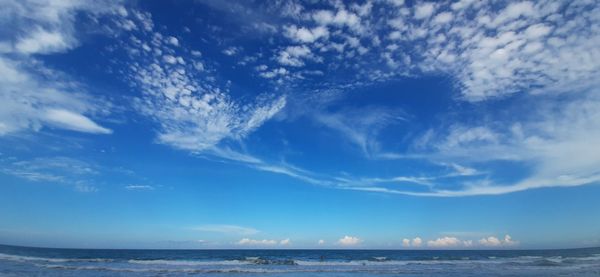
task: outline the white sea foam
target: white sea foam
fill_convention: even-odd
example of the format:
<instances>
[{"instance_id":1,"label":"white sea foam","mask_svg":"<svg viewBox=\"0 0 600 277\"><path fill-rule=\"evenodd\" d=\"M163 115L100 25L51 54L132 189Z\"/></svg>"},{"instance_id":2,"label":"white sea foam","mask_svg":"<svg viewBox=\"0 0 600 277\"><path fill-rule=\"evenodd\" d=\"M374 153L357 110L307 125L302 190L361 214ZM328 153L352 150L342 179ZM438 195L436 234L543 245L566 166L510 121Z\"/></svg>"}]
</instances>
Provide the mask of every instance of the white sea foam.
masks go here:
<instances>
[{"instance_id":1,"label":"white sea foam","mask_svg":"<svg viewBox=\"0 0 600 277\"><path fill-rule=\"evenodd\" d=\"M182 266L213 266L222 265L226 266L243 265L247 265L252 264L251 262L235 260L229 260L209 261L187 260L166 260L162 259L154 260L135 260L131 259L133 260L128 260L128 263L134 264L151 265L159 265Z\"/></svg>"},{"instance_id":2,"label":"white sea foam","mask_svg":"<svg viewBox=\"0 0 600 277\"><path fill-rule=\"evenodd\" d=\"M76 258L54 258L40 257L28 256L16 255L6 254L0 253L0 260L6 260L20 262L40 262L57 263L80 262L112 262L112 259L106 259L96 258L92 259Z\"/></svg>"}]
</instances>

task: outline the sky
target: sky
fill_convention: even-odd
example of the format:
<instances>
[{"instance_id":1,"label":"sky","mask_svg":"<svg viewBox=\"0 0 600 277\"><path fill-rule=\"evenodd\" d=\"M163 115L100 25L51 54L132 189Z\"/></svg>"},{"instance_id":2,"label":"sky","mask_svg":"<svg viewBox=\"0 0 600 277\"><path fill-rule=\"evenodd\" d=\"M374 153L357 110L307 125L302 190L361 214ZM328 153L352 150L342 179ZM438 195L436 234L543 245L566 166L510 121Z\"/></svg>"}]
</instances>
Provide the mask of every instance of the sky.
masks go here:
<instances>
[{"instance_id":1,"label":"sky","mask_svg":"<svg viewBox=\"0 0 600 277\"><path fill-rule=\"evenodd\" d=\"M600 245L600 44L600 4L596 1L577 0L503 1L411 1L407 0L323 1L216 1L0 0L0 244L58 247L121 248L263 248L492 249L589 247Z\"/></svg>"}]
</instances>

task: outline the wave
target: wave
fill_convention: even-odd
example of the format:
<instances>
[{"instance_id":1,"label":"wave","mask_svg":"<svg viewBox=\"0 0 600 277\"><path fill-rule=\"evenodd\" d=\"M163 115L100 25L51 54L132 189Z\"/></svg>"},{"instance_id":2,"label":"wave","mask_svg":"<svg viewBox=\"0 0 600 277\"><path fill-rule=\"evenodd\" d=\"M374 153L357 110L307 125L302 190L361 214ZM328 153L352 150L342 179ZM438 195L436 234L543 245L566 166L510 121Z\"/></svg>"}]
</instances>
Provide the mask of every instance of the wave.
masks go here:
<instances>
[{"instance_id":1,"label":"wave","mask_svg":"<svg viewBox=\"0 0 600 277\"><path fill-rule=\"evenodd\" d=\"M210 261L188 260L166 260L162 259L152 260L139 260L134 259L126 261L132 264L151 265L159 265L182 266L216 266L220 265L224 266L241 265L248 265L253 263L248 262L237 260L228 260Z\"/></svg>"},{"instance_id":2,"label":"wave","mask_svg":"<svg viewBox=\"0 0 600 277\"><path fill-rule=\"evenodd\" d=\"M527 267L535 268L539 267L582 268L599 266L600 254L590 254L583 256L528 256L496 257L492 256L479 258L459 257L432 259L422 259L400 260L382 256L358 260L331 260L279 258L267 257L245 257L238 259L225 260L161 259L130 259L78 258L56 258L6 254L0 253L0 260L32 264L38 267L60 270L122 271L127 272L172 272L211 273L226 272L233 273L237 272L260 273L305 272L354 272L358 271L371 272L395 272L405 270L441 268L448 268L452 267L461 268L478 267L488 265L500 266L509 268L514 267L520 268Z\"/></svg>"},{"instance_id":3,"label":"wave","mask_svg":"<svg viewBox=\"0 0 600 277\"><path fill-rule=\"evenodd\" d=\"M111 262L115 260L111 259L93 258L54 258L40 257L28 256L16 255L6 254L0 253L0 260L6 260L18 262L40 262L57 263L80 262L86 262L90 263L94 262L101 263Z\"/></svg>"},{"instance_id":4,"label":"wave","mask_svg":"<svg viewBox=\"0 0 600 277\"><path fill-rule=\"evenodd\" d=\"M352 272L355 270L331 269L326 270L320 269L284 269L237 267L210 269L188 268L137 268L115 267L91 266L75 266L65 265L43 264L35 264L36 266L50 269L61 270L66 270L81 271L85 270L94 271L130 272L145 273L277 273L312 272Z\"/></svg>"}]
</instances>

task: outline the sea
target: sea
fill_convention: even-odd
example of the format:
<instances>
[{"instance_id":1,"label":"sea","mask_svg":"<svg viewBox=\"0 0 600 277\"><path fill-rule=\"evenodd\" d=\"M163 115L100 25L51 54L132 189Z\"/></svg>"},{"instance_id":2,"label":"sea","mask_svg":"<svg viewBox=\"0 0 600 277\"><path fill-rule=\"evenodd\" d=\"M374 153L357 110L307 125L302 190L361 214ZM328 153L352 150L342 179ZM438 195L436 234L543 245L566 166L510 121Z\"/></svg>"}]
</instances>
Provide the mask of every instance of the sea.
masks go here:
<instances>
[{"instance_id":1,"label":"sea","mask_svg":"<svg viewBox=\"0 0 600 277\"><path fill-rule=\"evenodd\" d=\"M571 249L567 250L129 250L40 248L9 246L0 245L0 276L199 276L348 276L600 276L600 248Z\"/></svg>"}]
</instances>

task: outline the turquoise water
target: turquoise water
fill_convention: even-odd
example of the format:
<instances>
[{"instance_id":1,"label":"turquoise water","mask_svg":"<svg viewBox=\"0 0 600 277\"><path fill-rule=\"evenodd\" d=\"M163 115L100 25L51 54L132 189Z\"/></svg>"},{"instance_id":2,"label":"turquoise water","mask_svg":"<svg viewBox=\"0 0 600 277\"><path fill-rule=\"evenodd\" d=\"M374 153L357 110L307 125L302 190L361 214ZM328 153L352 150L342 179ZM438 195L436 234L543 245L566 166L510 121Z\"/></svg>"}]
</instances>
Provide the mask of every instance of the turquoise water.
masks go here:
<instances>
[{"instance_id":1,"label":"turquoise water","mask_svg":"<svg viewBox=\"0 0 600 277\"><path fill-rule=\"evenodd\" d=\"M505 250L501 251L487 250L419 250L415 251L409 250L110 250L88 249L61 249L0 246L0 276L266 276L464 276L600 276L600 248L573 249L567 250Z\"/></svg>"}]
</instances>

